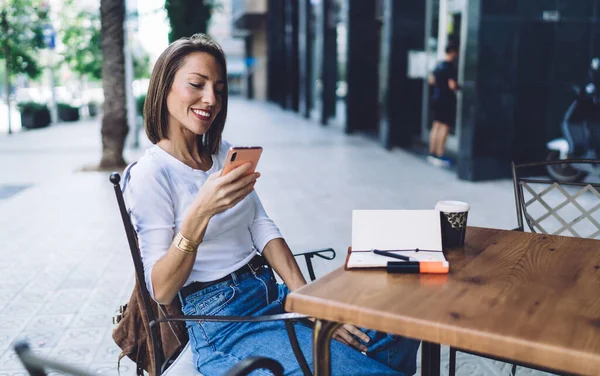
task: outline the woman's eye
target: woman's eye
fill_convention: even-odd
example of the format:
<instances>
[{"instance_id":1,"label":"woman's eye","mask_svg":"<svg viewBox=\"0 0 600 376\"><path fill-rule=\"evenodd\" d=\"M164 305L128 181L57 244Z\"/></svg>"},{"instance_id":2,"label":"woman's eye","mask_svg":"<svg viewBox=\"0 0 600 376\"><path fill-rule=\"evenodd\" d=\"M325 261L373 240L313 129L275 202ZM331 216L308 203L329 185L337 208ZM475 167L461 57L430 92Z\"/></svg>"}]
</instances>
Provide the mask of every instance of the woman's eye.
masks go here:
<instances>
[{"instance_id":1,"label":"woman's eye","mask_svg":"<svg viewBox=\"0 0 600 376\"><path fill-rule=\"evenodd\" d=\"M191 86L196 88L200 88L204 85L200 84L190 83Z\"/></svg>"}]
</instances>

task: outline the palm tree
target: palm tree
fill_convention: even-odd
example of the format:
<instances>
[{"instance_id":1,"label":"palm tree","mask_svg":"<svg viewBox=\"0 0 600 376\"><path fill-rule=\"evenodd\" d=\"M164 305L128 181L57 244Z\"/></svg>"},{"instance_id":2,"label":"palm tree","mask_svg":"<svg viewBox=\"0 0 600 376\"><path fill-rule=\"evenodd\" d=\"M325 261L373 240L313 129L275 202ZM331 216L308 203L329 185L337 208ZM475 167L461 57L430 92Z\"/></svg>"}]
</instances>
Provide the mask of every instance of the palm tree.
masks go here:
<instances>
[{"instance_id":1,"label":"palm tree","mask_svg":"<svg viewBox=\"0 0 600 376\"><path fill-rule=\"evenodd\" d=\"M103 114L101 131L103 150L99 169L116 169L123 168L126 164L123 157L123 151L126 137L128 132L125 83L124 29L125 7L124 0L100 0L101 24L101 45L103 57L102 76L104 97Z\"/></svg>"}]
</instances>

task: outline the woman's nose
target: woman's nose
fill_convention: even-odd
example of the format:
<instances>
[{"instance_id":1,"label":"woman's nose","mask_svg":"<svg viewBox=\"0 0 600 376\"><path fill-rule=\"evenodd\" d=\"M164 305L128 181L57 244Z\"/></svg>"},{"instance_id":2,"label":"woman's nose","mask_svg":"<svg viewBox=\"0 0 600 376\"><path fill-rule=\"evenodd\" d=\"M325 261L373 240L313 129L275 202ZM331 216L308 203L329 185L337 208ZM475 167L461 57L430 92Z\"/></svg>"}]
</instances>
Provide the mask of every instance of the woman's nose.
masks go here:
<instances>
[{"instance_id":1,"label":"woman's nose","mask_svg":"<svg viewBox=\"0 0 600 376\"><path fill-rule=\"evenodd\" d=\"M216 96L213 89L211 88L206 88L203 93L203 99L202 97L203 102L212 106L216 103Z\"/></svg>"}]
</instances>

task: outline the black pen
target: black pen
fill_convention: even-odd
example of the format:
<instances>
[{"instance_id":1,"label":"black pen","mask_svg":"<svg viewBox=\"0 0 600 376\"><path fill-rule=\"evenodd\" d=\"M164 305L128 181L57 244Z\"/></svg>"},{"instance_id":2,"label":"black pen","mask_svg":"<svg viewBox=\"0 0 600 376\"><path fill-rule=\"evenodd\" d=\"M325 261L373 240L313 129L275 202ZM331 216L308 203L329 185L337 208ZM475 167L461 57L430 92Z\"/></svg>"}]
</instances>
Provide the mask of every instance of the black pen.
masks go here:
<instances>
[{"instance_id":1,"label":"black pen","mask_svg":"<svg viewBox=\"0 0 600 376\"><path fill-rule=\"evenodd\" d=\"M402 255L384 251L382 251L374 248L373 253L380 255L398 259L406 261L410 261L411 260L410 257Z\"/></svg>"}]
</instances>

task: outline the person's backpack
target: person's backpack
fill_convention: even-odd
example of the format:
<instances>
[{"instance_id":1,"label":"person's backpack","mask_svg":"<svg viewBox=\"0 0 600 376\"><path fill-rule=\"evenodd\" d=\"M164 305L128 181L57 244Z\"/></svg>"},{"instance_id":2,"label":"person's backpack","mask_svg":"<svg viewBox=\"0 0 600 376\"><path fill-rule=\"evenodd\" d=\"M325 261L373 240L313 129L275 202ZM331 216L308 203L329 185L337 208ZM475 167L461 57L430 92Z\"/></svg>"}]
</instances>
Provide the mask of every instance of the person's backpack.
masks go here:
<instances>
[{"instance_id":1,"label":"person's backpack","mask_svg":"<svg viewBox=\"0 0 600 376\"><path fill-rule=\"evenodd\" d=\"M148 330L149 326L148 317L145 311L140 289L137 282L128 303L122 307L120 318L112 333L113 339L122 351L119 357L119 361L126 356L136 363L136 374L142 376L144 370L152 376L154 368L154 361L153 350L162 351L164 355L163 359L174 360L181 350L187 343L189 339L185 324L181 321L166 322L160 324L160 338L153 344ZM160 318L166 316L178 316L182 315L179 299L175 299L168 305L160 305L152 300L153 313L152 318ZM168 363L160 366L163 367L168 366Z\"/></svg>"}]
</instances>

